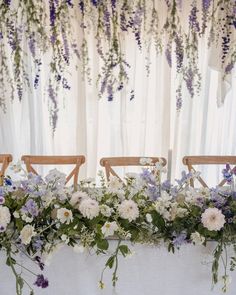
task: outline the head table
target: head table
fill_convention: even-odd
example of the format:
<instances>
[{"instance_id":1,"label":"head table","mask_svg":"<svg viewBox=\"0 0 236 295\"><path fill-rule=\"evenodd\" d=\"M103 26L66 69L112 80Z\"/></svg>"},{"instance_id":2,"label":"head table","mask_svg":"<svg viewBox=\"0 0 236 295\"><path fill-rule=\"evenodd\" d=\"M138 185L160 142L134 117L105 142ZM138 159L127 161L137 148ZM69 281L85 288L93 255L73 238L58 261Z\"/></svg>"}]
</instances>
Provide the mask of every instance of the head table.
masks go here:
<instances>
[{"instance_id":1,"label":"head table","mask_svg":"<svg viewBox=\"0 0 236 295\"><path fill-rule=\"evenodd\" d=\"M49 287L45 289L35 288L35 295L101 295L99 294L108 295L159 295L211 295L222 294L220 284L211 291L211 264L212 258L211 254L216 244L209 242L206 247L189 245L183 245L180 250L173 254L169 253L163 246L132 245L127 242L134 253L131 257L126 258L120 257L118 274L119 278L116 288L114 290L111 283L111 271L107 270L104 277L105 287L102 291L98 288L98 282L107 257L90 253L76 253L66 245L53 256L49 266L46 267L44 273L49 279ZM10 268L5 265L5 258L2 252L1 257L2 266L1 269L0 282L1 294L6 295L10 295L15 294L15 279L12 274ZM229 286L228 295L235 294L236 282L236 274L231 272L232 282ZM21 256L20 259L26 266L31 266L31 270L38 269L34 266L29 264L29 260ZM110 241L112 248L115 248L116 241ZM30 292L26 288L25 295ZM27 280L31 281L31 275Z\"/></svg>"}]
</instances>

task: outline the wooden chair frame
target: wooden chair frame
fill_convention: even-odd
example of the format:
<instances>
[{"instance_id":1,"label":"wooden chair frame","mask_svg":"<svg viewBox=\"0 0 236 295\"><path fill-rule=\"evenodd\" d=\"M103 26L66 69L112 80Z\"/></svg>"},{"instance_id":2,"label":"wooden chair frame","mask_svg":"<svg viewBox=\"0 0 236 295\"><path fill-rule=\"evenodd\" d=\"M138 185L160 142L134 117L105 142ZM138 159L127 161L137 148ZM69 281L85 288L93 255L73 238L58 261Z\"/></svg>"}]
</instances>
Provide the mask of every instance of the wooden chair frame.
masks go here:
<instances>
[{"instance_id":1,"label":"wooden chair frame","mask_svg":"<svg viewBox=\"0 0 236 295\"><path fill-rule=\"evenodd\" d=\"M211 164L222 165L227 164L236 165L236 156L185 156L183 159L183 164L187 166L190 173L192 170L196 172L195 167L194 169L193 165L213 165ZM199 176L198 179L202 186L208 188L208 186L204 180ZM226 182L226 180L224 178L219 184L218 186L223 186ZM190 184L193 188L194 186L194 181L192 180L191 179Z\"/></svg>"},{"instance_id":2,"label":"wooden chair frame","mask_svg":"<svg viewBox=\"0 0 236 295\"><path fill-rule=\"evenodd\" d=\"M5 174L5 172L7 168L8 167L10 162L12 162L12 158L13 159L11 154L0 154L0 162L2 165L0 171L0 177L3 177Z\"/></svg>"},{"instance_id":3,"label":"wooden chair frame","mask_svg":"<svg viewBox=\"0 0 236 295\"><path fill-rule=\"evenodd\" d=\"M36 171L32 166L32 164L45 165L66 165L75 164L75 167L66 178L66 183L68 183L73 176L74 178L74 183L73 181L74 186L76 186L78 182L78 178L80 166L85 163L85 156L81 155L75 156L39 156L27 155L23 155L21 159L25 163L27 171L35 174L38 175Z\"/></svg>"},{"instance_id":4,"label":"wooden chair frame","mask_svg":"<svg viewBox=\"0 0 236 295\"><path fill-rule=\"evenodd\" d=\"M148 158L152 159L152 163L156 164L155 163L160 161L161 159L163 167L165 166L167 162L165 158L159 157L109 157L107 158L102 158L100 161L100 165L103 167L105 167L106 176L107 180L109 180L111 175L118 177L121 181L121 179L112 168L112 166L151 166L149 165L141 165L140 163L140 159L144 158Z\"/></svg>"}]
</instances>

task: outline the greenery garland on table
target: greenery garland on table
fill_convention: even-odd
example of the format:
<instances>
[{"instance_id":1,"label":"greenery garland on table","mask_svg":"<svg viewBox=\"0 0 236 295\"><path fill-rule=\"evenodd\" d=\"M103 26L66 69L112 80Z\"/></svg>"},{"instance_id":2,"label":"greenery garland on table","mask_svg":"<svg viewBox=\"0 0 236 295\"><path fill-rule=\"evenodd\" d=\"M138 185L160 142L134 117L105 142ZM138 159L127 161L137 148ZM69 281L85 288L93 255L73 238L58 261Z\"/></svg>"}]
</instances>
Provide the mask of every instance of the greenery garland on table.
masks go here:
<instances>
[{"instance_id":1,"label":"greenery garland on table","mask_svg":"<svg viewBox=\"0 0 236 295\"><path fill-rule=\"evenodd\" d=\"M17 253L22 253L37 264L42 271L44 268L44 264L61 245L67 245L73 247L76 252L82 252L86 249L94 249L98 255L109 254L109 237L116 236L118 241L116 250L110 256L106 263L99 282L101 288L104 288L103 276L106 268L114 268L112 280L115 287L117 281L118 259L119 255L128 256L131 252L129 247L121 241L129 239L133 243L138 243L156 245L164 242L169 251L173 252L183 244L206 245L207 241L215 241L217 245L213 253L212 274L213 285L218 282L218 270L220 261L222 260L225 272L221 277L224 283L222 290L226 292L229 279L227 272L234 269L236 265L236 254L229 261L225 258L227 247L231 245L236 253L236 194L227 190L223 192L218 189L194 189L190 187L190 179L198 177L198 173L184 173L176 186L170 185L169 181L161 182L161 174L164 168L159 163L153 166L150 159L144 158L141 163L151 165L149 169L143 168L141 174L130 173L126 179L126 184L112 176L109 182L105 182L104 176L100 172L101 182L101 187L97 189L90 179L82 181L77 191L65 186L66 175L54 169L43 179L37 175L29 174L21 180L13 181L8 177L4 178L4 182L0 188L0 247L6 254L6 264L10 266L16 279L16 294L21 295L26 284L30 289L30 295L34 294L34 290L24 278L24 272L29 272L36 276L35 285L42 288L48 287L48 281L43 274L36 274L17 261ZM223 172L226 180L230 184L236 172L227 165ZM12 166L15 171L22 171L20 164Z\"/></svg>"},{"instance_id":2,"label":"greenery garland on table","mask_svg":"<svg viewBox=\"0 0 236 295\"><path fill-rule=\"evenodd\" d=\"M147 75L152 61L149 55L151 48L155 48L157 54L165 54L170 68L174 63L180 80L176 92L176 108L181 110L182 102L182 88L185 83L191 97L199 92L201 84L201 75L199 67L199 44L203 38L207 41L209 48L220 48L219 57L224 77L232 71L236 58L236 44L233 36L236 26L236 4L234 0L193 0L189 1L175 0L118 0L2 0L0 6L0 107L5 111L7 98L17 96L21 101L23 97L24 87L35 88L39 87L42 67L46 67L43 56L47 55L49 59L49 74L47 86L47 93L49 100L50 116L53 130L55 130L58 118L58 103L57 94L60 88L70 89L70 82L68 76L75 57L81 62L82 73L91 81L90 55L88 45L91 36L95 41L97 54L101 62L101 68L97 78L98 96L107 96L110 101L114 99L114 93L123 89L129 78L128 70L131 65L127 59L122 45L124 38L133 36L139 49L146 51L146 63ZM130 99L135 98L133 89L130 94ZM29 56L33 62L33 70L30 65ZM80 30L79 35L76 34L76 27Z\"/></svg>"}]
</instances>

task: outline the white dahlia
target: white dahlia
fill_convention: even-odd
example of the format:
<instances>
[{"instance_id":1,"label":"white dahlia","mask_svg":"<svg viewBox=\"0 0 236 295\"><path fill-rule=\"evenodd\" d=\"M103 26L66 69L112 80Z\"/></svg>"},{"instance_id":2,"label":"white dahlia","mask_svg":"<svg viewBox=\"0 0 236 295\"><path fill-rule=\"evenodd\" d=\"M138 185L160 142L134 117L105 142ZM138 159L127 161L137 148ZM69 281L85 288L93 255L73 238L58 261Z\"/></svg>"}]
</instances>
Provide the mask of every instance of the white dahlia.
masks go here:
<instances>
[{"instance_id":1,"label":"white dahlia","mask_svg":"<svg viewBox=\"0 0 236 295\"><path fill-rule=\"evenodd\" d=\"M139 210L137 204L132 200L125 200L119 205L118 210L119 214L121 218L128 219L130 222L135 220L139 215Z\"/></svg>"},{"instance_id":2,"label":"white dahlia","mask_svg":"<svg viewBox=\"0 0 236 295\"><path fill-rule=\"evenodd\" d=\"M211 231L218 231L224 226L225 222L225 217L219 209L215 208L208 208L202 213L201 220L204 227Z\"/></svg>"},{"instance_id":3,"label":"white dahlia","mask_svg":"<svg viewBox=\"0 0 236 295\"><path fill-rule=\"evenodd\" d=\"M71 198L70 200L70 204L74 207L78 207L79 204L83 199L88 198L88 194L86 192L78 191L74 193L73 193Z\"/></svg>"},{"instance_id":4,"label":"white dahlia","mask_svg":"<svg viewBox=\"0 0 236 295\"><path fill-rule=\"evenodd\" d=\"M36 235L36 232L34 231L34 227L31 225L28 224L24 226L20 233L20 237L21 241L24 245L26 245L30 244L32 237Z\"/></svg>"},{"instance_id":5,"label":"white dahlia","mask_svg":"<svg viewBox=\"0 0 236 295\"><path fill-rule=\"evenodd\" d=\"M1 225L5 227L9 224L11 219L11 215L9 209L5 206L0 206L0 225Z\"/></svg>"},{"instance_id":6,"label":"white dahlia","mask_svg":"<svg viewBox=\"0 0 236 295\"><path fill-rule=\"evenodd\" d=\"M89 219L92 219L98 216L99 214L99 206L97 201L90 198L85 198L87 199L83 199L79 206L79 211L81 212L83 216Z\"/></svg>"}]
</instances>

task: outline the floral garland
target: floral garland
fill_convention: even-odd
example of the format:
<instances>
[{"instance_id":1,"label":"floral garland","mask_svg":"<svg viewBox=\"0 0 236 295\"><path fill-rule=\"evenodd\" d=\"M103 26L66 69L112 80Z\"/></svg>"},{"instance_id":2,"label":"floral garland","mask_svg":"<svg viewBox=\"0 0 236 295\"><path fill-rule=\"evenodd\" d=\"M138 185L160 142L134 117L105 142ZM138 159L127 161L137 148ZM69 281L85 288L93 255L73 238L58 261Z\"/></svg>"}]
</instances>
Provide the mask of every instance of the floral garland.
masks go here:
<instances>
[{"instance_id":1,"label":"floral garland","mask_svg":"<svg viewBox=\"0 0 236 295\"><path fill-rule=\"evenodd\" d=\"M217 244L213 254L212 271L213 284L218 283L218 271L220 259L222 259L225 271L222 277L224 283L222 289L226 293L229 278L227 271L233 271L236 266L236 202L235 194L230 191L221 191L217 189L194 189L190 187L190 180L199 177L198 173L182 173L182 178L175 187L167 181L161 183L161 174L164 169L159 163L143 169L141 174L130 173L126 178L124 183L114 176L106 183L104 176L100 173L101 187L97 188L90 178L81 182L77 191L70 187L65 187L66 176L54 168L44 179L37 175L29 174L21 180L13 181L8 177L4 178L0 191L0 247L6 254L6 264L11 268L16 279L16 294L21 295L26 284L34 295L34 290L25 280L23 271L27 271L36 276L35 285L42 288L48 287L49 283L42 273L37 274L17 262L17 253L22 253L37 264L42 272L44 264L59 246L65 244L74 248L75 252L81 252L87 249L96 251L99 255L108 254L109 243L108 239L115 236L117 240L117 247L107 260L99 282L101 288L104 288L103 276L106 268L114 268L112 279L114 287L118 279L118 257L130 255L131 251L122 241L127 239L134 243L139 243L156 245L164 242L168 250L173 252L182 245L188 243L206 246L207 242L214 240ZM236 171L227 166L223 173L228 183L232 183ZM233 246L235 255L231 257L230 264L224 258L228 246ZM13 166L14 170L20 172L24 169L18 164ZM147 163L151 164L150 159L142 159L142 163Z\"/></svg>"},{"instance_id":2,"label":"floral garland","mask_svg":"<svg viewBox=\"0 0 236 295\"><path fill-rule=\"evenodd\" d=\"M175 0L171 1L167 0L156 1L152 0L77 0L22 0L2 0L0 6L0 107L6 111L6 101L9 96L12 100L16 95L22 101L25 86L31 89L39 87L42 65L46 67L43 63L43 55L50 56L47 90L52 128L55 130L58 118L58 103L57 94L60 88L71 89L68 76L75 57L80 61L83 75L91 82L91 71L88 45L91 34L96 42L96 52L102 64L97 79L98 97L107 96L108 100L113 101L116 91L122 91L129 79L128 70L131 66L126 59L122 43L123 38L133 36L139 49L146 51L146 66L148 75L151 61L150 54L151 47L155 47L157 54L165 54L170 67L175 64L179 80L176 92L176 107L179 111L183 105L182 96L183 85L185 85L191 97L199 92L201 84L201 74L199 68L199 44L203 39L207 41L209 48L221 48L220 54L222 70L227 75L231 73L236 60L236 44L232 34L236 27L236 4L234 0L193 0L189 1ZM26 61L32 58L34 69L30 68ZM75 32L76 27L80 29L79 40ZM134 98L135 92L131 90L130 99ZM11 56L7 55L10 50Z\"/></svg>"}]
</instances>

